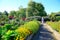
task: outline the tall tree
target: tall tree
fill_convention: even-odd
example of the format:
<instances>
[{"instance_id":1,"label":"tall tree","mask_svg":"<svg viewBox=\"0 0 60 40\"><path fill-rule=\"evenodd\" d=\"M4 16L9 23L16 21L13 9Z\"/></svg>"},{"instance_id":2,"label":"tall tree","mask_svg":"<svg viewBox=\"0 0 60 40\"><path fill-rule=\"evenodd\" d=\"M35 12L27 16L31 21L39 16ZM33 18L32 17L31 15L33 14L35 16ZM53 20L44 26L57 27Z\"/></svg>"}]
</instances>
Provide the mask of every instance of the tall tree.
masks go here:
<instances>
[{"instance_id":1,"label":"tall tree","mask_svg":"<svg viewBox=\"0 0 60 40\"><path fill-rule=\"evenodd\" d=\"M46 16L47 14L45 11L44 6L40 3L38 3L31 1L28 3L28 13L29 15L27 16Z\"/></svg>"}]
</instances>

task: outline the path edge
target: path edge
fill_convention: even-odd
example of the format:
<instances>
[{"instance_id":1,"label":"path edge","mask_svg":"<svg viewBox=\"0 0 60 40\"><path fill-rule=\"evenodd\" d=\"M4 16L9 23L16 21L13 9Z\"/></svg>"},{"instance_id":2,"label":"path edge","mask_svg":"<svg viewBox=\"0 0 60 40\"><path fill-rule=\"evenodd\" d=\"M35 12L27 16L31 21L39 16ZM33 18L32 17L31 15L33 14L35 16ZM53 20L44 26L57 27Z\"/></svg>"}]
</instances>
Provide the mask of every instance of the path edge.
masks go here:
<instances>
[{"instance_id":1,"label":"path edge","mask_svg":"<svg viewBox=\"0 0 60 40\"><path fill-rule=\"evenodd\" d=\"M47 24L45 22L43 25L47 26L48 30L52 32L54 37L57 39L55 40L60 40L60 34L56 31L51 28L52 27Z\"/></svg>"}]
</instances>

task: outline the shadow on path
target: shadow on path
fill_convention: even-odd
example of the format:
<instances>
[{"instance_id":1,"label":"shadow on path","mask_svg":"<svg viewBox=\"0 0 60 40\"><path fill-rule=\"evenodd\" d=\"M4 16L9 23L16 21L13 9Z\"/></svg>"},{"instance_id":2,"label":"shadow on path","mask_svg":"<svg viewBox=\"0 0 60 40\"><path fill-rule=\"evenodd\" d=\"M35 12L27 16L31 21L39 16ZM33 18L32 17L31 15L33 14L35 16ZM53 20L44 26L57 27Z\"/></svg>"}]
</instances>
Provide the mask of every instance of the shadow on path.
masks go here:
<instances>
[{"instance_id":1,"label":"shadow on path","mask_svg":"<svg viewBox=\"0 0 60 40\"><path fill-rule=\"evenodd\" d=\"M53 36L52 37L52 32L48 31L48 29L46 29L44 25L41 25L39 30L35 36L34 34L34 38L33 36L32 40L55 40Z\"/></svg>"}]
</instances>

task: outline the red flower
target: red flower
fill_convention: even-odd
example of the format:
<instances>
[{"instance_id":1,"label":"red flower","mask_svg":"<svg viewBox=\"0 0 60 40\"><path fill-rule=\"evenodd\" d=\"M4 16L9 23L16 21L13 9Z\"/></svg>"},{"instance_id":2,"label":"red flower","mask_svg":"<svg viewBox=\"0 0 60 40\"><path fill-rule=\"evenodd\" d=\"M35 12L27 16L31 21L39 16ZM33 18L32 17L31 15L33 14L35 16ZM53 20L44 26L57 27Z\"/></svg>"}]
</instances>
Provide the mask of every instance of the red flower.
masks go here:
<instances>
[{"instance_id":1,"label":"red flower","mask_svg":"<svg viewBox=\"0 0 60 40\"><path fill-rule=\"evenodd\" d=\"M22 18L22 20L25 20L27 18Z\"/></svg>"},{"instance_id":2,"label":"red flower","mask_svg":"<svg viewBox=\"0 0 60 40\"><path fill-rule=\"evenodd\" d=\"M13 19L15 17L13 16L9 16L10 19Z\"/></svg>"}]
</instances>

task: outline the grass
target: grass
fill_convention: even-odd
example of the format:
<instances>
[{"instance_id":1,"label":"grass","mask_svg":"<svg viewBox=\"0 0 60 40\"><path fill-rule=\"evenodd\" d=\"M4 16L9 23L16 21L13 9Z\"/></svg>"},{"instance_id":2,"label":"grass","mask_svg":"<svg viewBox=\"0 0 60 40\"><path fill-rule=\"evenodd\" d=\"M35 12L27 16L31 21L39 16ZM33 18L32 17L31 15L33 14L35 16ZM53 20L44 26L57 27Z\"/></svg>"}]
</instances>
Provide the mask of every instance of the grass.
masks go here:
<instances>
[{"instance_id":1,"label":"grass","mask_svg":"<svg viewBox=\"0 0 60 40\"><path fill-rule=\"evenodd\" d=\"M60 33L60 21L58 22L48 22L46 23L52 27L52 28Z\"/></svg>"}]
</instances>

